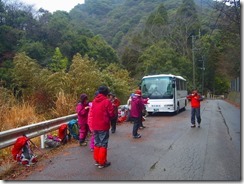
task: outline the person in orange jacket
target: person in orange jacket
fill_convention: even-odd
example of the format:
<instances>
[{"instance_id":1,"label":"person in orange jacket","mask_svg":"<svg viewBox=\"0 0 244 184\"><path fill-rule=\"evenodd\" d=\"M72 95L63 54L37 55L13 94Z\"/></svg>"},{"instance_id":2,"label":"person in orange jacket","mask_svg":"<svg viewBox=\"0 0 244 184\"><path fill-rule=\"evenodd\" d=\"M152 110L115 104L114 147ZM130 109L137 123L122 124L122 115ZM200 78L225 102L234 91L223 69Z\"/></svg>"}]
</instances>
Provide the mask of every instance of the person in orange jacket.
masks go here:
<instances>
[{"instance_id":1,"label":"person in orange jacket","mask_svg":"<svg viewBox=\"0 0 244 184\"><path fill-rule=\"evenodd\" d=\"M90 109L91 122L91 126L93 130L94 134L95 144L94 148L93 157L95 161L95 165L99 168L101 169L110 166L111 163L107 161L107 150L109 137L110 123L111 119L115 116L114 111L114 109L111 102L108 98L107 95L109 94L109 90L107 86L100 86L98 89L99 94L96 96L92 102L92 105Z\"/></svg>"},{"instance_id":2,"label":"person in orange jacket","mask_svg":"<svg viewBox=\"0 0 244 184\"><path fill-rule=\"evenodd\" d=\"M194 128L196 127L195 118L197 119L198 127L200 128L201 121L200 108L200 101L202 101L203 100L201 95L199 95L197 90L193 90L192 94L188 95L187 98L188 99L191 101L191 127Z\"/></svg>"},{"instance_id":3,"label":"person in orange jacket","mask_svg":"<svg viewBox=\"0 0 244 184\"><path fill-rule=\"evenodd\" d=\"M108 95L109 98L112 103L112 104L114 108L115 117L111 120L111 133L115 133L116 129L116 125L118 120L118 108L120 105L120 100L115 96L116 95L110 92Z\"/></svg>"}]
</instances>

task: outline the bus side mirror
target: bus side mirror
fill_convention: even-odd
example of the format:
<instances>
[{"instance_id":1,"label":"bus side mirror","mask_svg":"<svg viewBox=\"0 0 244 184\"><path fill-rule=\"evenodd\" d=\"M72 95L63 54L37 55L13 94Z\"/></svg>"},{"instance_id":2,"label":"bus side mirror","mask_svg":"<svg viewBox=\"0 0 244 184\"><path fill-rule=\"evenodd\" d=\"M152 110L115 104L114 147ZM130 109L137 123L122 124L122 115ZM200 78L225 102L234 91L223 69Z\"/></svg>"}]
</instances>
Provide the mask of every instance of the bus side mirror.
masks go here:
<instances>
[{"instance_id":1,"label":"bus side mirror","mask_svg":"<svg viewBox=\"0 0 244 184\"><path fill-rule=\"evenodd\" d=\"M175 88L175 84L172 84L172 87Z\"/></svg>"}]
</instances>

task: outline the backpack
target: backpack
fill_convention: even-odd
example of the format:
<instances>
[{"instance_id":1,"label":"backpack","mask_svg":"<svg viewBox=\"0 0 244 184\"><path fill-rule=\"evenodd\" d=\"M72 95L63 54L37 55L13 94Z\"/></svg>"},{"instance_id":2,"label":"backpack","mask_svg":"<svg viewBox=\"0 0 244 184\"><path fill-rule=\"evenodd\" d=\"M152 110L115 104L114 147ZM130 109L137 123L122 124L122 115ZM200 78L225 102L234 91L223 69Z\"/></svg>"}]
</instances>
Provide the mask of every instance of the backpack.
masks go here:
<instances>
[{"instance_id":1,"label":"backpack","mask_svg":"<svg viewBox=\"0 0 244 184\"><path fill-rule=\"evenodd\" d=\"M59 128L58 132L58 136L61 140L61 144L66 144L69 138L68 133L68 126L65 122L65 124L62 124Z\"/></svg>"},{"instance_id":2,"label":"backpack","mask_svg":"<svg viewBox=\"0 0 244 184\"><path fill-rule=\"evenodd\" d=\"M32 150L31 151L30 143L29 139L25 136L18 137L15 143L14 146L11 151L12 153L13 159L17 161L19 163L23 165L24 165L28 166L36 163L37 161L36 154L35 156Z\"/></svg>"},{"instance_id":3,"label":"backpack","mask_svg":"<svg viewBox=\"0 0 244 184\"><path fill-rule=\"evenodd\" d=\"M79 140L79 128L78 124L77 119L72 119L72 120L68 122L68 128L70 136L77 140Z\"/></svg>"},{"instance_id":4,"label":"backpack","mask_svg":"<svg viewBox=\"0 0 244 184\"><path fill-rule=\"evenodd\" d=\"M46 145L51 148L54 148L60 146L61 142L61 139L59 137L51 135L50 133L49 136L48 134L45 138L45 142L44 140L45 145Z\"/></svg>"}]
</instances>

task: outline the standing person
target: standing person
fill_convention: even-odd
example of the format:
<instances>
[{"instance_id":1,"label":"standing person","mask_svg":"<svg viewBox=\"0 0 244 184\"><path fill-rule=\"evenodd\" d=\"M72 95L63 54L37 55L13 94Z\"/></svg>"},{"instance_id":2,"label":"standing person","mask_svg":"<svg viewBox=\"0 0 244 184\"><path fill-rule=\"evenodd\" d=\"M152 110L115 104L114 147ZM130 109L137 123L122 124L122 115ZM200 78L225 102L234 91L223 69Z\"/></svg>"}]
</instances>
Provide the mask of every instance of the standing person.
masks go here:
<instances>
[{"instance_id":1,"label":"standing person","mask_svg":"<svg viewBox=\"0 0 244 184\"><path fill-rule=\"evenodd\" d=\"M94 131L92 125L92 118L91 111L89 111L88 116L88 125L89 129L91 132L90 145L89 143L90 147L90 151L93 152L94 150ZM99 92L97 90L95 93L95 97L94 98L98 95ZM89 103L90 109L92 106L92 102Z\"/></svg>"},{"instance_id":2,"label":"standing person","mask_svg":"<svg viewBox=\"0 0 244 184\"><path fill-rule=\"evenodd\" d=\"M87 144L87 142L85 142L89 129L87 122L88 120L88 114L89 110L88 97L86 94L81 94L80 99L76 107L77 116L78 116L79 134L79 142L80 146L86 146Z\"/></svg>"},{"instance_id":3,"label":"standing person","mask_svg":"<svg viewBox=\"0 0 244 184\"><path fill-rule=\"evenodd\" d=\"M188 95L187 97L191 102L191 127L194 128L196 127L195 118L196 117L199 129L200 127L201 120L200 111L200 101L202 101L202 97L199 95L197 90L194 90L191 95Z\"/></svg>"},{"instance_id":4,"label":"standing person","mask_svg":"<svg viewBox=\"0 0 244 184\"><path fill-rule=\"evenodd\" d=\"M110 92L108 95L110 101L111 101L114 108L115 117L111 119L111 133L115 133L116 129L116 125L118 120L118 108L120 104L120 100L112 93Z\"/></svg>"},{"instance_id":5,"label":"standing person","mask_svg":"<svg viewBox=\"0 0 244 184\"><path fill-rule=\"evenodd\" d=\"M131 106L132 97L134 96L134 92L133 94L132 92L128 100L127 101L128 110L127 111L127 117L126 121L128 122L129 120L132 124L130 116Z\"/></svg>"},{"instance_id":6,"label":"standing person","mask_svg":"<svg viewBox=\"0 0 244 184\"><path fill-rule=\"evenodd\" d=\"M94 134L95 141L94 152L93 156L95 161L95 164L99 169L110 166L111 163L107 161L107 149L109 137L110 122L113 117L115 116L114 111L114 109L111 102L108 98L107 96L109 92L109 91L108 87L104 86L100 86L98 89L99 94L96 96L92 102L92 106L90 110L91 112L92 120L91 122Z\"/></svg>"},{"instance_id":7,"label":"standing person","mask_svg":"<svg viewBox=\"0 0 244 184\"><path fill-rule=\"evenodd\" d=\"M132 134L134 138L140 138L141 136L142 135L138 134L138 130L140 126L140 122L142 114L142 111L144 107L144 105L143 101L141 97L141 90L136 90L135 93L134 97L132 97L131 103L131 107L130 116L132 121L134 122Z\"/></svg>"}]
</instances>

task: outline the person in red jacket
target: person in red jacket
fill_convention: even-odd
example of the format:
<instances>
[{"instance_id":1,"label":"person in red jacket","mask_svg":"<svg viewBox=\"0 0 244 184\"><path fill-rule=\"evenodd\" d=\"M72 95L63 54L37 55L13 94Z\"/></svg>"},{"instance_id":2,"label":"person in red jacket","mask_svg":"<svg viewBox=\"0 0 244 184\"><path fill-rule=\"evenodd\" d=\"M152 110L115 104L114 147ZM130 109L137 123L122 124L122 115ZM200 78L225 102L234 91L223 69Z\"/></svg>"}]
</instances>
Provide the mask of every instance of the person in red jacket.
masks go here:
<instances>
[{"instance_id":1,"label":"person in red jacket","mask_svg":"<svg viewBox=\"0 0 244 184\"><path fill-rule=\"evenodd\" d=\"M89 129L87 122L88 120L89 105L88 104L88 96L85 94L81 94L79 103L77 104L76 108L76 112L78 117L79 133L79 140L80 146L86 146L87 144L87 142L85 142Z\"/></svg>"},{"instance_id":2,"label":"person in red jacket","mask_svg":"<svg viewBox=\"0 0 244 184\"><path fill-rule=\"evenodd\" d=\"M132 121L134 122L132 134L134 138L141 138L141 136L142 135L138 134L138 130L140 126L140 122L142 115L142 111L144 108L144 103L141 96L141 90L136 90L134 95L131 100L131 107L130 116Z\"/></svg>"},{"instance_id":3,"label":"person in red jacket","mask_svg":"<svg viewBox=\"0 0 244 184\"><path fill-rule=\"evenodd\" d=\"M100 86L98 89L99 94L96 96L92 102L92 107L91 105L90 112L92 117L91 121L91 125L93 130L95 142L94 150L93 155L95 161L95 165L99 168L102 169L100 168L108 167L111 163L107 161L107 149L109 137L110 123L111 119L115 116L114 111L114 109L111 102L108 98L107 95L109 94L109 90L108 87L104 86Z\"/></svg>"},{"instance_id":4,"label":"person in red jacket","mask_svg":"<svg viewBox=\"0 0 244 184\"><path fill-rule=\"evenodd\" d=\"M195 90L191 93L193 94L188 95L187 97L191 102L191 127L194 128L196 127L195 118L196 117L199 129L200 127L201 120L200 109L200 101L202 101L202 99L201 95L199 95L197 90Z\"/></svg>"},{"instance_id":5,"label":"person in red jacket","mask_svg":"<svg viewBox=\"0 0 244 184\"><path fill-rule=\"evenodd\" d=\"M115 96L116 95L110 92L108 95L109 98L112 103L112 104L114 108L115 117L111 120L111 133L115 133L116 129L116 125L118 120L118 108L120 105L120 100Z\"/></svg>"},{"instance_id":6,"label":"person in red jacket","mask_svg":"<svg viewBox=\"0 0 244 184\"><path fill-rule=\"evenodd\" d=\"M88 126L91 133L92 134L90 140L90 145L89 143L90 147L90 151L93 152L94 150L94 133L92 125L92 114L90 112L92 111L89 111L88 116ZM99 92L97 91L96 90L94 98L98 95ZM92 106L92 102L90 102L89 104L90 108Z\"/></svg>"}]
</instances>

